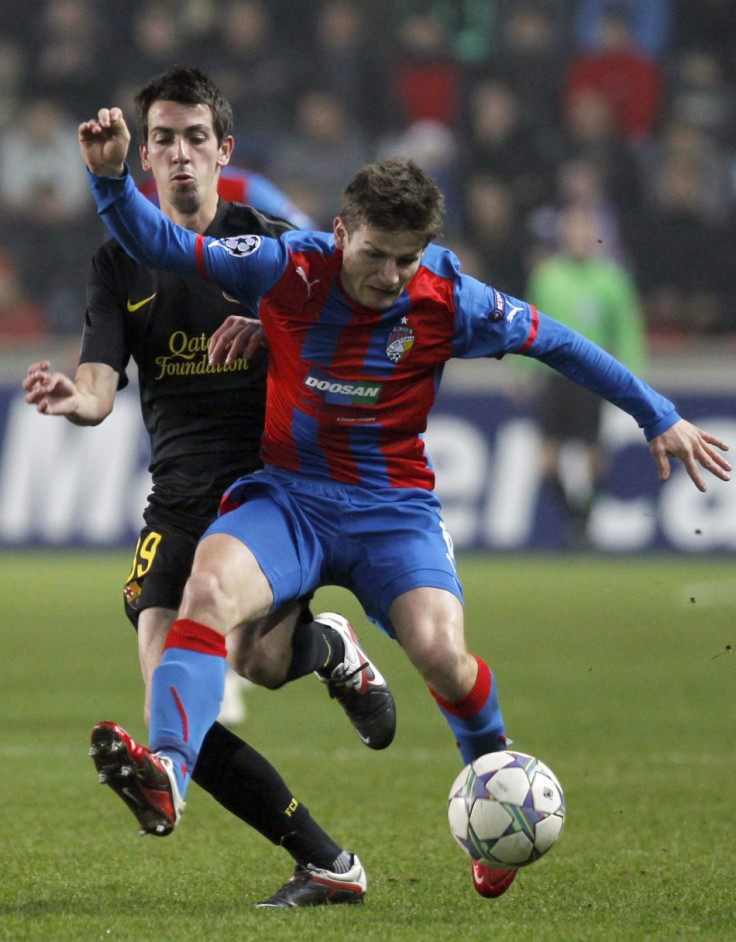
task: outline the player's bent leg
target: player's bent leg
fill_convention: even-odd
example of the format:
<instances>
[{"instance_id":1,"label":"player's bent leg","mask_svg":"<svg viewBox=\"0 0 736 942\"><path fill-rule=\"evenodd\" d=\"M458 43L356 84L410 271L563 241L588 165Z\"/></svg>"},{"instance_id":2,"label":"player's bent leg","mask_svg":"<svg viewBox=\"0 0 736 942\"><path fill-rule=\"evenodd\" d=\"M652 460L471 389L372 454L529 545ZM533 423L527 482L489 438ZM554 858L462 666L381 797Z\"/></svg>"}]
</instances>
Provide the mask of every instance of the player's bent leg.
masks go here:
<instances>
[{"instance_id":1,"label":"player's bent leg","mask_svg":"<svg viewBox=\"0 0 736 942\"><path fill-rule=\"evenodd\" d=\"M476 682L477 666L465 643L463 609L460 600L448 590L427 587L410 590L398 596L391 605L390 618L397 638L412 663L429 686L448 700L458 700L466 696Z\"/></svg>"},{"instance_id":2,"label":"player's bent leg","mask_svg":"<svg viewBox=\"0 0 736 942\"><path fill-rule=\"evenodd\" d=\"M408 591L395 599L391 607L391 621L398 639L423 677L453 733L464 762L468 763L481 755L506 748L506 739L495 680L486 662L467 651L465 643L462 606L458 598L449 591L426 587Z\"/></svg>"},{"instance_id":3,"label":"player's bent leg","mask_svg":"<svg viewBox=\"0 0 736 942\"><path fill-rule=\"evenodd\" d=\"M193 775L193 781L214 797L223 807L252 827L272 843L285 849L302 870L310 864L318 869L337 874L346 873L354 867L353 855L335 842L314 819L305 805L295 797L280 774L263 755L226 728L217 723L209 731L202 745Z\"/></svg>"},{"instance_id":4,"label":"player's bent leg","mask_svg":"<svg viewBox=\"0 0 736 942\"><path fill-rule=\"evenodd\" d=\"M237 628L230 637L238 639L231 652L231 659L240 673L254 682L272 689L312 673L316 674L327 687L331 697L339 702L363 742L373 749L385 749L393 740L396 729L396 710L393 696L381 673L362 648L349 621L337 613L324 613L313 619L301 603L295 604L255 623Z\"/></svg>"},{"instance_id":5,"label":"player's bent leg","mask_svg":"<svg viewBox=\"0 0 736 942\"><path fill-rule=\"evenodd\" d=\"M231 664L240 676L259 686L273 690L277 689L290 679L289 670L293 655L292 644L293 635L302 611L302 603L296 602L266 616L238 626L228 636L228 657Z\"/></svg>"},{"instance_id":6,"label":"player's bent leg","mask_svg":"<svg viewBox=\"0 0 736 942\"><path fill-rule=\"evenodd\" d=\"M229 534L216 532L205 536L197 547L190 575L185 586L178 617L197 621L226 636L240 624L253 622L268 615L273 605L273 593L268 582L252 552L239 540Z\"/></svg>"},{"instance_id":7,"label":"player's bent leg","mask_svg":"<svg viewBox=\"0 0 736 942\"><path fill-rule=\"evenodd\" d=\"M272 602L271 589L253 555L241 542L226 534L216 533L204 537L197 547L191 573L185 587L178 617L168 635L161 661L154 674L152 682L150 740L151 748L172 760L180 793L185 794L204 737L218 716L223 696L227 653L225 640L228 633L241 622L258 617L270 609Z\"/></svg>"}]
</instances>

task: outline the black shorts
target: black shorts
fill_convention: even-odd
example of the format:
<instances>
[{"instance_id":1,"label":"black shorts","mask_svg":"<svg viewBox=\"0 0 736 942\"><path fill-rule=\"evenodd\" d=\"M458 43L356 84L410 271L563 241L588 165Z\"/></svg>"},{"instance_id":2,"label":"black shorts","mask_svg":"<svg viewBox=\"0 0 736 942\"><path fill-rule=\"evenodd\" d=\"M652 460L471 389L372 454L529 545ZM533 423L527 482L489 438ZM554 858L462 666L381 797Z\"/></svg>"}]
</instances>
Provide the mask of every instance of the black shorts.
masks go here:
<instances>
[{"instance_id":1,"label":"black shorts","mask_svg":"<svg viewBox=\"0 0 736 942\"><path fill-rule=\"evenodd\" d=\"M563 376L554 374L546 381L540 396L539 417L540 430L544 438L560 442L577 441L589 444L597 443L599 437L603 399L599 396Z\"/></svg>"},{"instance_id":2,"label":"black shorts","mask_svg":"<svg viewBox=\"0 0 736 942\"><path fill-rule=\"evenodd\" d=\"M151 519L154 515L147 513L148 522L141 532L135 551L130 572L123 589L126 615L136 629L140 612L146 608L161 607L177 610L180 604L184 587L190 572L197 544L205 528L200 524L184 527L174 525L169 522L157 522Z\"/></svg>"}]
</instances>

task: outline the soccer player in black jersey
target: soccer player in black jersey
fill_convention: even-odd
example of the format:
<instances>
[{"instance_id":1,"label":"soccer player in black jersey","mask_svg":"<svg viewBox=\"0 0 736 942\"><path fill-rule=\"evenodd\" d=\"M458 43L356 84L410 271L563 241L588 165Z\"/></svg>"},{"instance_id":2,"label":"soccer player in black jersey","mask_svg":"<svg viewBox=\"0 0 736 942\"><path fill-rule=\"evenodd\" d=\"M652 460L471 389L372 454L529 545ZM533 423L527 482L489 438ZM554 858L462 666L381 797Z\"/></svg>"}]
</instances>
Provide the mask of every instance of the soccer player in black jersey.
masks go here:
<instances>
[{"instance_id":1,"label":"soccer player in black jersey","mask_svg":"<svg viewBox=\"0 0 736 942\"><path fill-rule=\"evenodd\" d=\"M113 239L100 247L91 264L80 364L73 380L43 362L31 364L23 383L28 401L44 414L62 415L76 425L97 425L111 412L116 391L127 384L126 368L131 357L138 369L142 415L151 440L152 491L124 593L126 612L137 629L140 661L146 688L145 715L148 722L150 682L179 605L197 541L215 515L221 494L238 476L260 467L259 442L263 427L267 352L255 341L236 363L224 369L210 366L206 350L211 333L240 305L212 285L138 265ZM194 231L217 236L280 235L290 224L251 208L217 198L219 174L232 155L231 109L216 87L198 70L176 67L147 85L137 96L143 169L153 171L161 209L176 222ZM311 817L266 758L217 722L208 733L192 778L229 810L276 844L282 844L296 860L296 873L265 905L286 907L362 901L367 883L359 858L338 846ZM362 651L348 621L332 612L313 620L306 604L298 604L263 623L262 645L290 634L292 657L287 680L315 671L342 705L362 738L373 749L390 744L396 727L393 697L379 672ZM102 780L111 786L137 816L142 833L168 834L156 814L158 769L136 763L136 744L114 724L101 724L94 730L91 754ZM120 752L126 753L121 776ZM237 667L237 644L231 653Z\"/></svg>"}]
</instances>

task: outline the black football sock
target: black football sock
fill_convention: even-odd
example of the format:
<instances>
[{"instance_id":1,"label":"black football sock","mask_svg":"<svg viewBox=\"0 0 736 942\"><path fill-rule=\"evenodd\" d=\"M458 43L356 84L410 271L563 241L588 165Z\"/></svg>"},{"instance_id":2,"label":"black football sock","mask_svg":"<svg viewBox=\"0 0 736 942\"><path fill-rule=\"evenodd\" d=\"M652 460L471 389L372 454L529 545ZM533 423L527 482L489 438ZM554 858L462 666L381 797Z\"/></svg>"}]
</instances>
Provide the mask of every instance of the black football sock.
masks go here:
<instances>
[{"instance_id":1,"label":"black football sock","mask_svg":"<svg viewBox=\"0 0 736 942\"><path fill-rule=\"evenodd\" d=\"M344 643L340 634L332 628L319 622L299 622L295 627L292 638L292 660L286 678L285 683L307 675L315 671L327 678L334 668L344 659L345 653Z\"/></svg>"},{"instance_id":2,"label":"black football sock","mask_svg":"<svg viewBox=\"0 0 736 942\"><path fill-rule=\"evenodd\" d=\"M299 865L310 863L323 869L333 870L333 865L343 851L312 818L307 808L296 799L276 769L257 751L219 723L215 723L205 737L192 777L193 781L210 794L224 807L273 843L284 847Z\"/></svg>"}]
</instances>

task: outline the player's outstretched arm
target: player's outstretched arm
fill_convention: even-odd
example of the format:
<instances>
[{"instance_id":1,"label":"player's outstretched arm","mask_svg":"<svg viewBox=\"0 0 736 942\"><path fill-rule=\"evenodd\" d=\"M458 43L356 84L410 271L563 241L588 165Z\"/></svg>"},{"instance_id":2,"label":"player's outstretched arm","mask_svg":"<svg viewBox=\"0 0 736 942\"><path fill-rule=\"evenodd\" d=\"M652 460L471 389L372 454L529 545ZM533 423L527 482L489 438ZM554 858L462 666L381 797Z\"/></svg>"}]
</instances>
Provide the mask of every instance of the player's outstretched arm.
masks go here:
<instances>
[{"instance_id":1,"label":"player's outstretched arm","mask_svg":"<svg viewBox=\"0 0 736 942\"><path fill-rule=\"evenodd\" d=\"M89 170L97 176L121 176L125 169L124 164L129 148L131 137L120 108L101 108L96 118L84 122L79 125L78 136L81 154Z\"/></svg>"},{"instance_id":2,"label":"player's outstretched arm","mask_svg":"<svg viewBox=\"0 0 736 942\"><path fill-rule=\"evenodd\" d=\"M649 447L657 466L660 481L664 482L669 479L671 472L669 457L677 457L682 461L690 477L700 491L705 492L707 488L700 472L701 467L723 481L730 481L731 465L720 452L728 450L728 446L713 435L698 428L684 419L680 419L667 430L650 441Z\"/></svg>"},{"instance_id":3,"label":"player's outstretched arm","mask_svg":"<svg viewBox=\"0 0 736 942\"><path fill-rule=\"evenodd\" d=\"M228 365L240 358L251 358L260 345L267 346L263 329L260 321L238 315L230 315L211 336L209 344L209 362L214 365Z\"/></svg>"},{"instance_id":4,"label":"player's outstretched arm","mask_svg":"<svg viewBox=\"0 0 736 942\"><path fill-rule=\"evenodd\" d=\"M40 361L30 365L21 385L26 392L25 400L44 415L62 415L75 425L97 425L111 413L118 382L118 373L106 364L96 363L81 364L74 380L61 372L49 372L50 366L49 361Z\"/></svg>"}]
</instances>

